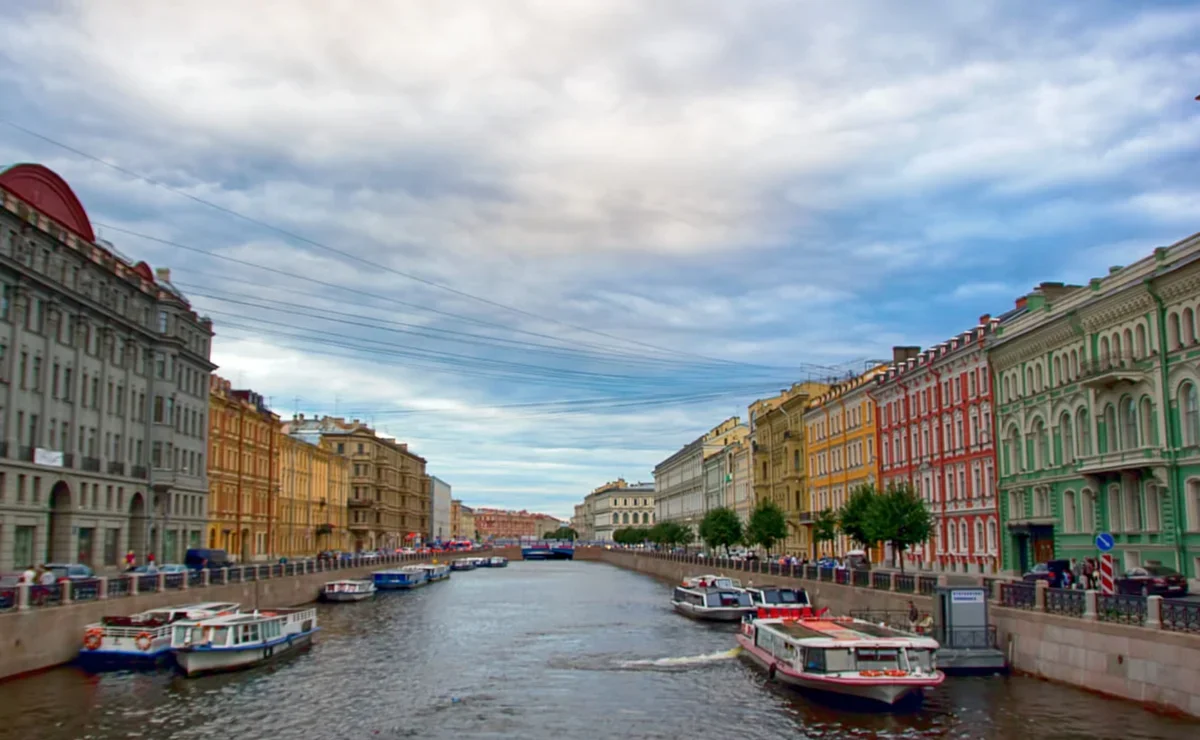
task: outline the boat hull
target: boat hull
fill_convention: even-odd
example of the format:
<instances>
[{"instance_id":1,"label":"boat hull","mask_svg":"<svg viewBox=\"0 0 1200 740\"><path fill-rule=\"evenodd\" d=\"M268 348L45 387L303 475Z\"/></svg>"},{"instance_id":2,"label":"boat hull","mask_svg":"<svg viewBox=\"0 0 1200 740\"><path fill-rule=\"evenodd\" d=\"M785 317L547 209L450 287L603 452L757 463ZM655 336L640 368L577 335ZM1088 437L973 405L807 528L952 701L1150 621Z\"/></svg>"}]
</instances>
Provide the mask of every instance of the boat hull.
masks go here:
<instances>
[{"instance_id":1,"label":"boat hull","mask_svg":"<svg viewBox=\"0 0 1200 740\"><path fill-rule=\"evenodd\" d=\"M300 633L275 641L271 644L226 648L182 648L174 652L176 662L179 668L189 677L247 669L271 661L290 655L311 644L317 628Z\"/></svg>"},{"instance_id":2,"label":"boat hull","mask_svg":"<svg viewBox=\"0 0 1200 740\"><path fill-rule=\"evenodd\" d=\"M889 707L923 699L925 689L939 685L945 679L942 674L927 678L816 678L782 666L771 656L756 646L748 636L740 634L736 637L742 649L741 655L760 668L764 669L775 680L803 691L832 695L879 706Z\"/></svg>"},{"instance_id":3,"label":"boat hull","mask_svg":"<svg viewBox=\"0 0 1200 740\"><path fill-rule=\"evenodd\" d=\"M687 617L703 621L732 622L740 622L746 614L755 613L756 607L709 607L699 606L685 602L673 601L672 604L675 610Z\"/></svg>"},{"instance_id":4,"label":"boat hull","mask_svg":"<svg viewBox=\"0 0 1200 740\"><path fill-rule=\"evenodd\" d=\"M354 602L366 600L374 596L375 591L364 591L362 592L328 592L324 593L324 599L329 602Z\"/></svg>"}]
</instances>

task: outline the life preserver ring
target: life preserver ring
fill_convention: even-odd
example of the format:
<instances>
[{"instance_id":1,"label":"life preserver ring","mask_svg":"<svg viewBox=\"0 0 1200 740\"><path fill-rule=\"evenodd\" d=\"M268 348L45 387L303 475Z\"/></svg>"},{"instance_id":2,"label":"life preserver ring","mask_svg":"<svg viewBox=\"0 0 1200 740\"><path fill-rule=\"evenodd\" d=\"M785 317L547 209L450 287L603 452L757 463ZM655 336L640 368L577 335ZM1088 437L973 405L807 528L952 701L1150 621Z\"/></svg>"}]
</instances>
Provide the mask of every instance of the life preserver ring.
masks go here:
<instances>
[{"instance_id":1,"label":"life preserver ring","mask_svg":"<svg viewBox=\"0 0 1200 740\"><path fill-rule=\"evenodd\" d=\"M138 649L144 652L149 650L152 644L152 635L147 632L140 632L135 639L135 643Z\"/></svg>"},{"instance_id":2,"label":"life preserver ring","mask_svg":"<svg viewBox=\"0 0 1200 740\"><path fill-rule=\"evenodd\" d=\"M88 629L85 633L84 642L83 642L85 649L94 651L100 648L102 644L103 632L100 628L93 627Z\"/></svg>"},{"instance_id":3,"label":"life preserver ring","mask_svg":"<svg viewBox=\"0 0 1200 740\"><path fill-rule=\"evenodd\" d=\"M891 669L884 671L884 674L890 677L901 677L907 675L905 671L898 669Z\"/></svg>"},{"instance_id":4,"label":"life preserver ring","mask_svg":"<svg viewBox=\"0 0 1200 740\"><path fill-rule=\"evenodd\" d=\"M863 670L859 672L859 676L870 677L878 677L884 675L884 672L879 670Z\"/></svg>"}]
</instances>

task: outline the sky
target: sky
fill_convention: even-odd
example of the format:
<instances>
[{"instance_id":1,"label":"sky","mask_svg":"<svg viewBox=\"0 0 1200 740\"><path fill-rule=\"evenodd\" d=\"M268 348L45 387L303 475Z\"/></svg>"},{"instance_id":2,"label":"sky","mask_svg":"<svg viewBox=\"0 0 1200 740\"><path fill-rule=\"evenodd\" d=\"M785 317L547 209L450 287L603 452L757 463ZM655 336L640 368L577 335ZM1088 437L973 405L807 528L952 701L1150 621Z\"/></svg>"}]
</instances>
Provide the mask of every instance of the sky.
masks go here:
<instances>
[{"instance_id":1,"label":"sky","mask_svg":"<svg viewBox=\"0 0 1200 740\"><path fill-rule=\"evenodd\" d=\"M266 395L279 414L334 414L362 420L410 444L468 505L537 509L565 518L588 491L610 479L651 480L654 465L709 428L794 382L860 370L898 344L930 346L1004 310L1042 280L1081 282L1196 232L1200 195L1200 9L1187 2L803 2L796 0L465 0L453 3L324 1L0 2L0 163L41 162L71 183L101 235L126 257L171 269L173 280L215 324L213 359L223 377Z\"/></svg>"}]
</instances>

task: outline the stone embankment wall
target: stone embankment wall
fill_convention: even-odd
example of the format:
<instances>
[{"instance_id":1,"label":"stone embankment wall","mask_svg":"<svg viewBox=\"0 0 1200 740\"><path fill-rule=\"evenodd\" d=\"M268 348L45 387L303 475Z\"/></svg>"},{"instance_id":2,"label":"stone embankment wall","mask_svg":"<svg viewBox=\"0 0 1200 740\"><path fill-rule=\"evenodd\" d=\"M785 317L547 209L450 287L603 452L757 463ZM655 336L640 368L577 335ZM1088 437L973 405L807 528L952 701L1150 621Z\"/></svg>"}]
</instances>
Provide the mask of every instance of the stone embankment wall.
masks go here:
<instances>
[{"instance_id":1,"label":"stone embankment wall","mask_svg":"<svg viewBox=\"0 0 1200 740\"><path fill-rule=\"evenodd\" d=\"M69 662L78 655L85 627L109 615L127 615L161 607L200 602L236 602L247 608L291 607L309 603L317 599L324 584L333 580L367 577L374 571L391 565L376 564L249 582L142 594L49 607L10 611L0 615L0 679L7 678ZM520 559L520 548L503 548L483 553ZM446 560L473 555L466 553L442 558ZM423 562L412 558L409 563Z\"/></svg>"},{"instance_id":2,"label":"stone embankment wall","mask_svg":"<svg viewBox=\"0 0 1200 740\"><path fill-rule=\"evenodd\" d=\"M1002 607L993 601L989 606L990 617L997 630L998 646L1008 654L1012 670L1140 703L1159 710L1200 717L1200 635L1100 622L1073 617ZM731 572L731 577L805 587L816 606L828 606L834 614L846 614L853 610L885 610L906 611L911 600L922 613L933 609L932 597L771 575ZM577 559L598 560L679 583L685 577L712 571L700 566L635 553L597 548L579 549Z\"/></svg>"}]
</instances>

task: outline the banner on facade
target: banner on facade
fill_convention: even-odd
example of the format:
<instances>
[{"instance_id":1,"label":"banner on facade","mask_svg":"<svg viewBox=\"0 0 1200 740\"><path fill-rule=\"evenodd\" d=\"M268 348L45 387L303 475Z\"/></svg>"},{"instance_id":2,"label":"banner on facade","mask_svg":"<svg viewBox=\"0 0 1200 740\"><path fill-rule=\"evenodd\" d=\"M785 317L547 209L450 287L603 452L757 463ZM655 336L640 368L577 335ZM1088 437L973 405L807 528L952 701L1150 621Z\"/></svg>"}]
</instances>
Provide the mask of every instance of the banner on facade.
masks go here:
<instances>
[{"instance_id":1,"label":"banner on facade","mask_svg":"<svg viewBox=\"0 0 1200 740\"><path fill-rule=\"evenodd\" d=\"M57 467L63 467L64 457L62 451L51 450L40 448L34 448L33 462L38 465Z\"/></svg>"}]
</instances>

